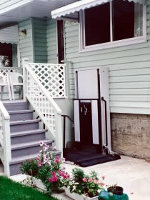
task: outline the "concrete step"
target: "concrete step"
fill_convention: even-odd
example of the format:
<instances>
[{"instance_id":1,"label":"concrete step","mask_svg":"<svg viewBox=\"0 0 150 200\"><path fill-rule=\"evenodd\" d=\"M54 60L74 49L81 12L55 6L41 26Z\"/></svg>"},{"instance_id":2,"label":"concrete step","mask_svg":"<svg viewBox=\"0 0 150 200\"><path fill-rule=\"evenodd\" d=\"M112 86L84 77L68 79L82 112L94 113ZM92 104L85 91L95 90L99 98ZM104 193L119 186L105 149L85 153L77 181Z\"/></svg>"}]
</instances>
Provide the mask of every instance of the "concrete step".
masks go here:
<instances>
[{"instance_id":1,"label":"concrete step","mask_svg":"<svg viewBox=\"0 0 150 200\"><path fill-rule=\"evenodd\" d=\"M12 145L17 144L25 143L28 142L41 141L45 139L45 132L48 130L42 129L36 129L34 130L26 131L11 133L11 143Z\"/></svg>"},{"instance_id":2,"label":"concrete step","mask_svg":"<svg viewBox=\"0 0 150 200\"><path fill-rule=\"evenodd\" d=\"M20 157L28 155L35 154L39 152L41 148L40 145L40 141L36 141L32 142L28 142L19 144L15 144L11 145L11 148L12 158ZM49 140L42 140L42 141L50 146L52 145L53 141Z\"/></svg>"},{"instance_id":3,"label":"concrete step","mask_svg":"<svg viewBox=\"0 0 150 200\"><path fill-rule=\"evenodd\" d=\"M34 159L36 158L38 154L36 154L38 153L34 154L18 157L20 158L13 158L10 163L10 175L13 176L11 175L21 174L20 169L22 163L27 160ZM55 155L57 156L61 156L61 152L59 151L55 151Z\"/></svg>"},{"instance_id":4,"label":"concrete step","mask_svg":"<svg viewBox=\"0 0 150 200\"><path fill-rule=\"evenodd\" d=\"M39 124L40 120L38 119L34 120L30 120L22 121L18 121L10 122L10 132L12 133L16 132L27 131L32 130L39 129Z\"/></svg>"},{"instance_id":5,"label":"concrete step","mask_svg":"<svg viewBox=\"0 0 150 200\"><path fill-rule=\"evenodd\" d=\"M22 110L27 110L29 107L27 102L25 101L12 101L8 102L4 102L4 105L7 111L11 111Z\"/></svg>"},{"instance_id":6,"label":"concrete step","mask_svg":"<svg viewBox=\"0 0 150 200\"><path fill-rule=\"evenodd\" d=\"M33 112L35 111L31 110L19 110L15 111L8 111L10 116L10 121L20 121L23 120L21 121L29 120L33 119Z\"/></svg>"}]
</instances>

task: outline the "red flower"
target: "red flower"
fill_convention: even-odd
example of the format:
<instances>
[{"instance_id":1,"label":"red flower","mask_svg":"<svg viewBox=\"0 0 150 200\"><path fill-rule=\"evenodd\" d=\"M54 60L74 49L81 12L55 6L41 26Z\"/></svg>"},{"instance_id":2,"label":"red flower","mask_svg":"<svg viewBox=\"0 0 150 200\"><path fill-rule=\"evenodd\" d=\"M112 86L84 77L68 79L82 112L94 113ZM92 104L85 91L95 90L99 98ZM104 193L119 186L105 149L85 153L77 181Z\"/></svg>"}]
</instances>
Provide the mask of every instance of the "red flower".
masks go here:
<instances>
[{"instance_id":1,"label":"red flower","mask_svg":"<svg viewBox=\"0 0 150 200\"><path fill-rule=\"evenodd\" d=\"M56 172L54 170L52 173L52 176L56 176Z\"/></svg>"},{"instance_id":2,"label":"red flower","mask_svg":"<svg viewBox=\"0 0 150 200\"><path fill-rule=\"evenodd\" d=\"M49 182L57 182L58 178L57 177L56 172L53 171L52 173L52 177L50 179L49 177Z\"/></svg>"},{"instance_id":3,"label":"red flower","mask_svg":"<svg viewBox=\"0 0 150 200\"><path fill-rule=\"evenodd\" d=\"M59 171L60 176L61 176L65 179L69 178L70 176L67 172L63 171Z\"/></svg>"},{"instance_id":4,"label":"red flower","mask_svg":"<svg viewBox=\"0 0 150 200\"><path fill-rule=\"evenodd\" d=\"M58 164L59 162L60 164L60 160L56 159L55 160L54 162Z\"/></svg>"}]
</instances>

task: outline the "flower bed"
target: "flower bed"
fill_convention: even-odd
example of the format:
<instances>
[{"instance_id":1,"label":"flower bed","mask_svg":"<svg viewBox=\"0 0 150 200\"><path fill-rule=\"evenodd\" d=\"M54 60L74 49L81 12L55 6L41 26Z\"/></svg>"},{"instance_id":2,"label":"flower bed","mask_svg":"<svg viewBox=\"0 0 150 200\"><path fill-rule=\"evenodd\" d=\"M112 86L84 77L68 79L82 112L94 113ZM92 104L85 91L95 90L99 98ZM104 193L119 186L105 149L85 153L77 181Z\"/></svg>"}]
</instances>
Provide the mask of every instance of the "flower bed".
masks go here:
<instances>
[{"instance_id":1,"label":"flower bed","mask_svg":"<svg viewBox=\"0 0 150 200\"><path fill-rule=\"evenodd\" d=\"M38 179L42 181L43 184L47 191L47 193L52 194L50 193L60 191L66 181L69 178L69 174L61 167L62 161L59 156L56 156L55 153L54 149L52 149L47 145L42 142L40 144L41 148L41 152L40 150L38 157L36 159L28 160L23 163L21 167L21 172L25 174L29 175L37 179L32 179L34 183L34 180Z\"/></svg>"},{"instance_id":2,"label":"flower bed","mask_svg":"<svg viewBox=\"0 0 150 200\"><path fill-rule=\"evenodd\" d=\"M66 195L73 199L78 200L98 200L98 196L100 193L108 196L110 195L103 192L105 188L104 181L104 177L101 177L101 179L99 179L95 171L93 171L89 174L85 174L83 170L81 169L74 168L72 171L72 176L69 175L62 166L63 161L60 157L55 155L55 153L54 149L52 149L47 145L42 142L40 144L41 148L41 152L40 150L38 157L35 159L25 161L22 165L21 168L22 173L29 175L29 180L25 181L24 184L28 183L27 184L38 188L42 190L46 190L46 192L50 195L54 192L60 192L64 187ZM115 188L117 188L116 185Z\"/></svg>"},{"instance_id":3,"label":"flower bed","mask_svg":"<svg viewBox=\"0 0 150 200\"><path fill-rule=\"evenodd\" d=\"M65 191L66 195L72 199L77 200L98 200L98 196L93 197L91 198L84 195L79 194L74 192L71 193L69 189L67 188L65 188Z\"/></svg>"},{"instance_id":4,"label":"flower bed","mask_svg":"<svg viewBox=\"0 0 150 200\"><path fill-rule=\"evenodd\" d=\"M67 189L65 190L67 195L73 199L77 199L77 198L79 194L81 197L78 199L91 199L95 200L98 199L98 195L101 190L103 190L104 185L103 180L104 182L104 177L101 178L101 180L99 180L95 171L92 171L89 175L85 174L83 170L75 168L72 172L72 178L68 179L68 181L66 181L66 187ZM77 193L78 195L76 195Z\"/></svg>"}]
</instances>

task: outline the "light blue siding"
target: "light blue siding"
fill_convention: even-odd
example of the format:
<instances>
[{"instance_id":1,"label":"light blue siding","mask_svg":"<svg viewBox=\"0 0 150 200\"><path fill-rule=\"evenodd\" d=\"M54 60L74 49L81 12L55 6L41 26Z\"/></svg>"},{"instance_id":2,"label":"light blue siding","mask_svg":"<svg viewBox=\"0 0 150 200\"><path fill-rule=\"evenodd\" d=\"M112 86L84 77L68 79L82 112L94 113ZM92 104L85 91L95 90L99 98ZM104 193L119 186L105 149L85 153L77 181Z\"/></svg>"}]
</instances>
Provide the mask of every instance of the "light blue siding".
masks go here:
<instances>
[{"instance_id":1,"label":"light blue siding","mask_svg":"<svg viewBox=\"0 0 150 200\"><path fill-rule=\"evenodd\" d=\"M33 47L33 36L32 23L32 19L29 19L19 23L19 34L21 30L26 30L27 32L28 33L24 36L23 37L20 33L19 36L19 43L20 55L21 63L23 58L27 58L31 61L29 62L33 62L34 58Z\"/></svg>"},{"instance_id":2,"label":"light blue siding","mask_svg":"<svg viewBox=\"0 0 150 200\"><path fill-rule=\"evenodd\" d=\"M19 41L20 55L22 61L22 58L30 58L28 59L32 62L37 62L46 63L47 61L47 50L46 31L46 21L40 19L36 19L32 18L30 19L29 19L19 23L19 32L22 30L26 30L27 32L26 36L21 36L23 35L19 34Z\"/></svg>"},{"instance_id":3,"label":"light blue siding","mask_svg":"<svg viewBox=\"0 0 150 200\"><path fill-rule=\"evenodd\" d=\"M34 57L34 62L41 63L46 63L47 61L47 46L46 29L46 25L47 25L45 20L37 19L32 19L33 38Z\"/></svg>"},{"instance_id":4,"label":"light blue siding","mask_svg":"<svg viewBox=\"0 0 150 200\"><path fill-rule=\"evenodd\" d=\"M48 63L57 63L57 52L58 54L57 47L57 25L56 20L50 20L50 18L47 22L47 55Z\"/></svg>"},{"instance_id":5,"label":"light blue siding","mask_svg":"<svg viewBox=\"0 0 150 200\"><path fill-rule=\"evenodd\" d=\"M147 1L147 41L139 44L134 44L126 46L119 47L92 51L86 52L79 52L79 24L76 22L71 22L67 21L65 24L65 42L66 60L73 63L73 67L70 71L70 97L74 98L75 91L74 80L74 72L76 69L88 67L94 68L99 67L105 67L109 68L109 80L110 98L111 112L122 113L133 113L150 114L150 2Z\"/></svg>"}]
</instances>

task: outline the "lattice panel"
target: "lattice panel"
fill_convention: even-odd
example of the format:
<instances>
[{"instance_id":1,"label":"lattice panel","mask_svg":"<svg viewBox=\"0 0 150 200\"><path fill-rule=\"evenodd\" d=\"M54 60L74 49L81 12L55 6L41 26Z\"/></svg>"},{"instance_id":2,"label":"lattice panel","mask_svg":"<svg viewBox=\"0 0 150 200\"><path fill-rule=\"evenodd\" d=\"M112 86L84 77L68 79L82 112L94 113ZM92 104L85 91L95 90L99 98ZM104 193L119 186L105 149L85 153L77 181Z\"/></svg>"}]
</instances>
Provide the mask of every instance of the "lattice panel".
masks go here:
<instances>
[{"instance_id":1,"label":"lattice panel","mask_svg":"<svg viewBox=\"0 0 150 200\"><path fill-rule=\"evenodd\" d=\"M63 64L45 64L37 63L39 64L33 63L35 64L31 63L33 64L29 64L32 69L38 77L38 78L44 87L49 91L52 98L63 98L66 96L65 81L65 65Z\"/></svg>"},{"instance_id":2,"label":"lattice panel","mask_svg":"<svg viewBox=\"0 0 150 200\"><path fill-rule=\"evenodd\" d=\"M14 67L0 67L0 74L7 75L7 73L11 72L15 72L22 73L22 68Z\"/></svg>"},{"instance_id":3,"label":"lattice panel","mask_svg":"<svg viewBox=\"0 0 150 200\"><path fill-rule=\"evenodd\" d=\"M2 113L0 111L0 147L3 146L3 124L2 117Z\"/></svg>"},{"instance_id":4,"label":"lattice panel","mask_svg":"<svg viewBox=\"0 0 150 200\"><path fill-rule=\"evenodd\" d=\"M48 99L43 93L42 89L41 88L37 83L29 72L27 72L27 96L30 100L32 103L33 107L35 107L38 113L40 113L42 115L42 119L45 124L49 129L54 136L55 134L55 129L56 131L55 122L55 110L52 104Z\"/></svg>"}]
</instances>

